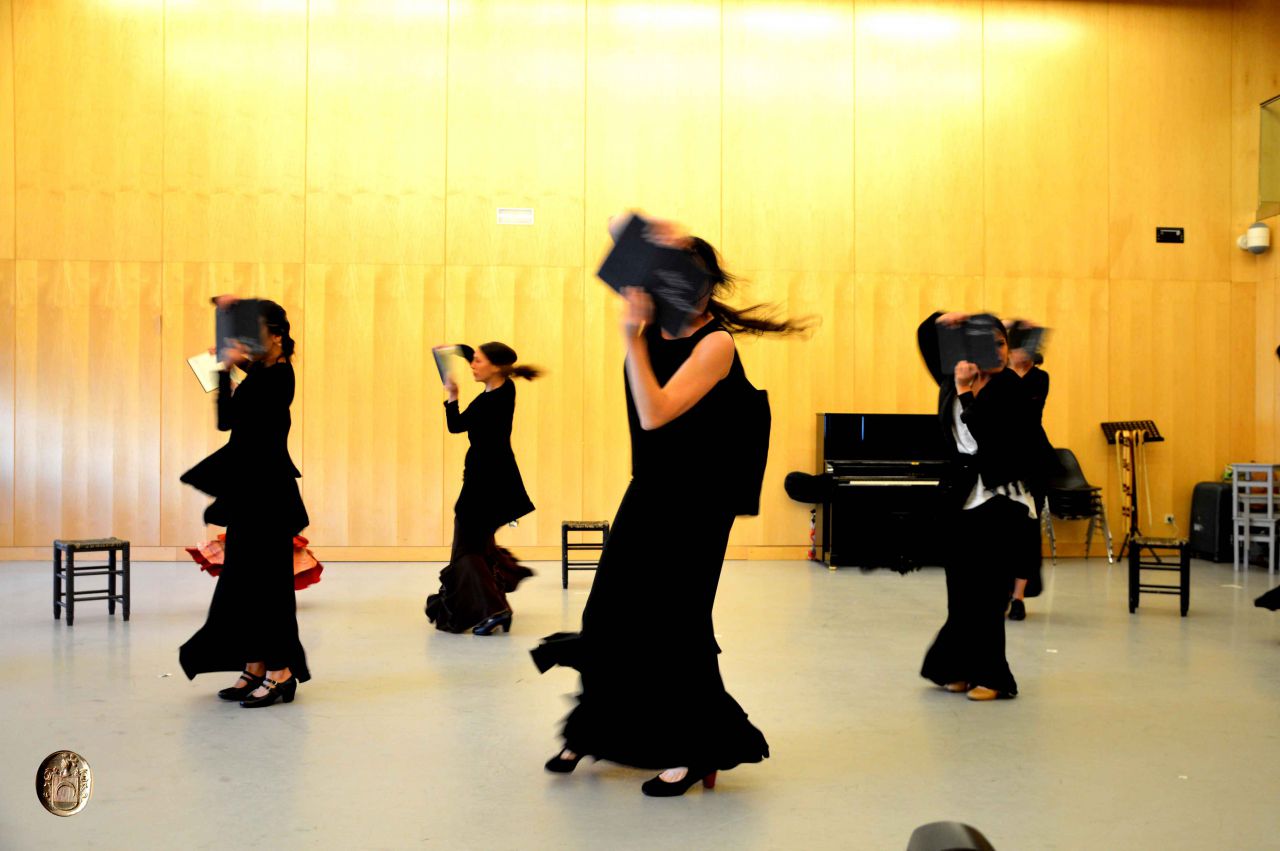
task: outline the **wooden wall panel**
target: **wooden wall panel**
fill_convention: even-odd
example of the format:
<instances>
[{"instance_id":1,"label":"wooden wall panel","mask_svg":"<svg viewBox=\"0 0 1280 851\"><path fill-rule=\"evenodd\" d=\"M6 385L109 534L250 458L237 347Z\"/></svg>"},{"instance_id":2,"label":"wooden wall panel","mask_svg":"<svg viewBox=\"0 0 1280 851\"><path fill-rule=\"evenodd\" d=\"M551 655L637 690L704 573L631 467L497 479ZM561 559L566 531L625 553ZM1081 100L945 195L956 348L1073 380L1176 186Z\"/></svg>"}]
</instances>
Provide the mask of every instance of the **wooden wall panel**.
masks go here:
<instances>
[{"instance_id":1,"label":"wooden wall panel","mask_svg":"<svg viewBox=\"0 0 1280 851\"><path fill-rule=\"evenodd\" d=\"M724 5L723 179L723 251L741 269L853 271L854 225L853 192L853 0L761 3L756 0L732 0Z\"/></svg>"},{"instance_id":2,"label":"wooden wall panel","mask_svg":"<svg viewBox=\"0 0 1280 851\"><path fill-rule=\"evenodd\" d=\"M19 2L13 12L16 145L17 256L26 259L73 259L115 261L159 260L161 240L161 171L164 131L163 78L164 74L163 7L161 0L123 4L53 0L39 3Z\"/></svg>"},{"instance_id":3,"label":"wooden wall panel","mask_svg":"<svg viewBox=\"0 0 1280 851\"><path fill-rule=\"evenodd\" d=\"M1154 419L1166 441L1148 447L1152 522L1142 521L1142 530L1149 534L1173 533L1163 522L1164 514L1172 513L1182 534L1188 533L1191 491L1196 482L1220 479L1224 465L1232 461L1230 416L1232 381L1201 380L1205 364L1227 363L1232 331L1232 291L1224 282L1167 282L1111 280L1110 289L1110 325L1109 404L1111 420ZM1112 468L1107 485L1109 493L1119 495L1117 475ZM1148 511L1144 500L1139 511Z\"/></svg>"},{"instance_id":4,"label":"wooden wall panel","mask_svg":"<svg viewBox=\"0 0 1280 851\"><path fill-rule=\"evenodd\" d=\"M818 323L805 335L759 338L740 334L735 340L747 375L754 385L769 392L773 420L768 460L759 516L737 518L731 540L734 545L807 545L809 529L809 507L788 499L782 484L787 473L796 470L812 473L816 468L816 413L858 409L852 379L852 334L842 333L854 325L854 275L847 273L773 272L753 274L737 301L743 303L767 302L776 305L782 315L813 318Z\"/></svg>"},{"instance_id":5,"label":"wooden wall panel","mask_svg":"<svg viewBox=\"0 0 1280 851\"><path fill-rule=\"evenodd\" d=\"M356 263L443 264L445 228L445 143L448 0L391 5L377 0L340 0L332 4L311 6L308 55L307 258L310 263L341 264Z\"/></svg>"},{"instance_id":6,"label":"wooden wall panel","mask_svg":"<svg viewBox=\"0 0 1280 851\"><path fill-rule=\"evenodd\" d=\"M516 379L517 399L512 442L525 487L538 510L521 520L519 528L499 531L499 544L528 545L559 542L560 521L581 518L583 466L583 374L582 359L583 275L579 268L547 269L480 267L448 267L446 281L445 340L478 346L495 339L515 348L521 362L543 367L547 374L532 382ZM467 435L459 434L446 436L443 484L447 534L452 536L452 510L461 482ZM461 388L461 405L465 408L482 386L469 381Z\"/></svg>"},{"instance_id":7,"label":"wooden wall panel","mask_svg":"<svg viewBox=\"0 0 1280 851\"><path fill-rule=\"evenodd\" d=\"M448 146L448 212L447 257L450 265L577 266L582 253L585 12L582 0L547 0L533 4L519 0L454 0L450 3ZM497 225L496 210L500 207L534 208L534 225Z\"/></svg>"},{"instance_id":8,"label":"wooden wall panel","mask_svg":"<svg viewBox=\"0 0 1280 851\"><path fill-rule=\"evenodd\" d=\"M984 8L984 161L986 274L997 277L1044 276L1059 278L1104 278L1108 274L1107 5L1098 3L1046 2L988 0Z\"/></svg>"},{"instance_id":9,"label":"wooden wall panel","mask_svg":"<svg viewBox=\"0 0 1280 851\"><path fill-rule=\"evenodd\" d=\"M1235 0L1232 31L1232 65L1231 236L1233 240L1255 220L1259 199L1259 103L1280 94L1280 51L1275 50L1280 41L1280 17L1274 0ZM1260 267L1260 259L1244 251L1230 251L1232 262L1231 280L1267 280Z\"/></svg>"},{"instance_id":10,"label":"wooden wall panel","mask_svg":"<svg viewBox=\"0 0 1280 851\"><path fill-rule=\"evenodd\" d=\"M630 478L630 459L623 387L624 349L619 331L620 299L593 275L611 244L605 227L609 216L631 208L681 221L713 244L721 243L720 3L708 1L639 3L617 0L589 0L587 7L587 106L585 168L586 178L584 262L586 275L582 351L584 381L583 518L612 520ZM728 268L736 268L737 258L726 255Z\"/></svg>"},{"instance_id":11,"label":"wooden wall panel","mask_svg":"<svg viewBox=\"0 0 1280 851\"><path fill-rule=\"evenodd\" d=\"M16 315L15 264L11 261L0 261L0 546L12 546L14 542L14 495L15 473L14 461L15 391L15 322Z\"/></svg>"},{"instance_id":12,"label":"wooden wall panel","mask_svg":"<svg viewBox=\"0 0 1280 851\"><path fill-rule=\"evenodd\" d=\"M855 25L856 239L857 272L870 274L973 275L983 272L983 192L982 185L983 79L982 6L980 2L914 2L907 0L858 0Z\"/></svg>"},{"instance_id":13,"label":"wooden wall panel","mask_svg":"<svg viewBox=\"0 0 1280 851\"><path fill-rule=\"evenodd\" d=\"M933 312L958 310L974 312L985 308L983 280L977 277L886 276L859 274L857 278L853 327L843 330L854 338L853 354L842 381L851 381L854 389L854 411L866 413L937 413L938 387L920 358L916 334L919 324Z\"/></svg>"},{"instance_id":14,"label":"wooden wall panel","mask_svg":"<svg viewBox=\"0 0 1280 851\"><path fill-rule=\"evenodd\" d=\"M156 545L159 539L160 403L160 361L156 356L161 329L160 263L52 262L17 261L16 352L28 353L16 360L15 546L47 546L56 538L123 537L140 546Z\"/></svg>"},{"instance_id":15,"label":"wooden wall panel","mask_svg":"<svg viewBox=\"0 0 1280 851\"><path fill-rule=\"evenodd\" d=\"M206 263L165 263L163 274L163 330L161 366L157 378L162 406L159 464L161 504L159 515L161 544L165 546L188 546L222 530L203 526L202 516L210 498L178 481L181 474L227 441L228 434L216 430L215 393L206 394L184 359L210 347L214 341L212 296L226 294L273 299L286 309L297 348L294 364L298 382L293 403L289 450L296 465L302 467L304 391L308 351L303 296L303 270L300 264Z\"/></svg>"},{"instance_id":16,"label":"wooden wall panel","mask_svg":"<svg viewBox=\"0 0 1280 851\"><path fill-rule=\"evenodd\" d=\"M452 518L446 515L441 486L445 434L442 391L430 348L444 341L444 273L439 266L308 266L305 310L312 339L307 354L311 372L305 403L304 492L312 522L308 537L320 546L441 546L449 544Z\"/></svg>"},{"instance_id":17,"label":"wooden wall panel","mask_svg":"<svg viewBox=\"0 0 1280 851\"><path fill-rule=\"evenodd\" d=\"M0 259L10 259L16 257L15 177L14 82L14 48L12 0L0 0Z\"/></svg>"},{"instance_id":18,"label":"wooden wall panel","mask_svg":"<svg viewBox=\"0 0 1280 851\"><path fill-rule=\"evenodd\" d=\"M1264 280L1256 283L1254 350L1254 447L1247 459L1264 463L1280 456L1280 430L1277 426L1278 402L1280 398L1280 369L1274 347L1280 343L1280 324L1277 320L1277 312L1280 308L1275 280Z\"/></svg>"},{"instance_id":19,"label":"wooden wall panel","mask_svg":"<svg viewBox=\"0 0 1280 851\"><path fill-rule=\"evenodd\" d=\"M1111 4L1109 30L1110 276L1115 279L1228 281L1230 273L1230 159L1230 13L1226 4ZM1185 226L1186 244L1156 244L1155 227Z\"/></svg>"},{"instance_id":20,"label":"wooden wall panel","mask_svg":"<svg viewBox=\"0 0 1280 851\"><path fill-rule=\"evenodd\" d=\"M166 11L164 259L170 261L297 263L303 262L306 107L307 0L279 0L268 5L250 0L226 0L217 4L169 4Z\"/></svg>"},{"instance_id":21,"label":"wooden wall panel","mask_svg":"<svg viewBox=\"0 0 1280 851\"><path fill-rule=\"evenodd\" d=\"M721 20L719 0L663 0L644 4L623 0L589 0L587 7L586 97L587 101L585 168L586 177L585 266L593 273L608 249L607 218L624 209L639 208L657 216L677 219L714 245L721 242L721 70L720 59Z\"/></svg>"}]
</instances>

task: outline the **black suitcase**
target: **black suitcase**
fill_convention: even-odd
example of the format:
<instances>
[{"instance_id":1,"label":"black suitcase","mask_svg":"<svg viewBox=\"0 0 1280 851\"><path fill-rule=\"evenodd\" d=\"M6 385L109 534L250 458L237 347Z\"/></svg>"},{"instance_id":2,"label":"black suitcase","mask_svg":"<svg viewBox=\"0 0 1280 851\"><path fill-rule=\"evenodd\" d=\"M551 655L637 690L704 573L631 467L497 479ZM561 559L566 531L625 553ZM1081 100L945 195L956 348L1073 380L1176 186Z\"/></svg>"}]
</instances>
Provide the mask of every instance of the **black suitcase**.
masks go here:
<instances>
[{"instance_id":1,"label":"black suitcase","mask_svg":"<svg viewBox=\"0 0 1280 851\"><path fill-rule=\"evenodd\" d=\"M1191 514L1191 530L1189 538L1189 549L1192 557L1209 560L1220 563L1232 561L1232 516L1231 507L1232 491L1230 482L1202 482L1196 484L1193 491Z\"/></svg>"}]
</instances>

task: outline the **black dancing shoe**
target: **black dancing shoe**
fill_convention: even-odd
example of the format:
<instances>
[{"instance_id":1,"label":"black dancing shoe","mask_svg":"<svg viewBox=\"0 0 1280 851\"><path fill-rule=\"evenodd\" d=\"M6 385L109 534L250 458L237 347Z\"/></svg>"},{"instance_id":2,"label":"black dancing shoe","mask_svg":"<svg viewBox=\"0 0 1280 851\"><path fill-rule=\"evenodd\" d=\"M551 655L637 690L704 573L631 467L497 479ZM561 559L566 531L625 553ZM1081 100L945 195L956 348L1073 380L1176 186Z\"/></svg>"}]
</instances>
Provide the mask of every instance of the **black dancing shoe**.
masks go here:
<instances>
[{"instance_id":1,"label":"black dancing shoe","mask_svg":"<svg viewBox=\"0 0 1280 851\"><path fill-rule=\"evenodd\" d=\"M567 758L563 756L565 752L572 749L566 748L545 763L545 769L551 772L565 774L572 773L585 754L578 754L571 759Z\"/></svg>"},{"instance_id":2,"label":"black dancing shoe","mask_svg":"<svg viewBox=\"0 0 1280 851\"><path fill-rule=\"evenodd\" d=\"M473 634L485 636L494 634L500 628L505 632L509 632L512 621L512 613L509 609L505 611L494 615L487 618L472 629Z\"/></svg>"},{"instance_id":3,"label":"black dancing shoe","mask_svg":"<svg viewBox=\"0 0 1280 851\"><path fill-rule=\"evenodd\" d=\"M242 700L263 684L264 679L263 675L254 675L247 671L242 671L241 678L247 682L246 686L240 687L234 686L222 689L216 695L221 699L231 701Z\"/></svg>"},{"instance_id":4,"label":"black dancing shoe","mask_svg":"<svg viewBox=\"0 0 1280 851\"><path fill-rule=\"evenodd\" d=\"M269 678L263 681L263 685L268 689L267 694L260 697L248 697L240 702L240 706L244 708L256 708L269 706L280 700L287 704L294 700L297 688L297 678L292 676L281 684Z\"/></svg>"},{"instance_id":5,"label":"black dancing shoe","mask_svg":"<svg viewBox=\"0 0 1280 851\"><path fill-rule=\"evenodd\" d=\"M1013 621L1020 621L1025 620L1026 616L1025 602L1021 599L1013 598L1011 602L1008 618Z\"/></svg>"},{"instance_id":6,"label":"black dancing shoe","mask_svg":"<svg viewBox=\"0 0 1280 851\"><path fill-rule=\"evenodd\" d=\"M672 797L681 796L696 783L701 781L705 789L713 789L716 782L717 772L713 770L709 771L690 768L684 778L678 781L670 782L665 781L658 775L642 784L642 791L644 795L652 797Z\"/></svg>"}]
</instances>

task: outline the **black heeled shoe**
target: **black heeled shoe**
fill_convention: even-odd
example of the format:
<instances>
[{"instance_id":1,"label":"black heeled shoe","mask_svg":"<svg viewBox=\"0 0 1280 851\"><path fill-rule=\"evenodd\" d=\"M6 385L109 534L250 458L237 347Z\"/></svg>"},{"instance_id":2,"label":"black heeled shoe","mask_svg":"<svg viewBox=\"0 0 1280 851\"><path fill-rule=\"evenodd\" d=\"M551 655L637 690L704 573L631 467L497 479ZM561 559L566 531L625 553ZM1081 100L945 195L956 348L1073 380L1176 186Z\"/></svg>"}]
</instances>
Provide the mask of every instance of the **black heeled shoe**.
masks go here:
<instances>
[{"instance_id":1,"label":"black heeled shoe","mask_svg":"<svg viewBox=\"0 0 1280 851\"><path fill-rule=\"evenodd\" d=\"M247 685L242 687L232 686L220 690L216 695L221 699L231 701L242 700L263 684L264 676L252 674L246 670L242 672L241 679L246 680Z\"/></svg>"},{"instance_id":2,"label":"black heeled shoe","mask_svg":"<svg viewBox=\"0 0 1280 851\"><path fill-rule=\"evenodd\" d=\"M561 773L565 774L573 772L580 761L584 758L585 754L578 754L573 759L566 758L562 755L570 748L566 748L545 763L546 770L555 773Z\"/></svg>"},{"instance_id":3,"label":"black heeled shoe","mask_svg":"<svg viewBox=\"0 0 1280 851\"><path fill-rule=\"evenodd\" d=\"M473 634L484 636L491 635L500 628L505 632L509 632L511 626L513 614L509 609L507 611L493 615L487 618L472 629Z\"/></svg>"},{"instance_id":4,"label":"black heeled shoe","mask_svg":"<svg viewBox=\"0 0 1280 851\"><path fill-rule=\"evenodd\" d=\"M709 771L690 768L684 778L678 781L672 782L663 781L660 774L642 784L642 791L646 796L655 797L671 797L682 796L687 790L700 781L706 789L713 789L716 783L717 771L713 770Z\"/></svg>"},{"instance_id":5,"label":"black heeled shoe","mask_svg":"<svg viewBox=\"0 0 1280 851\"><path fill-rule=\"evenodd\" d=\"M291 703L296 696L297 684L297 678L292 676L281 684L269 678L264 679L262 684L268 689L267 694L256 698L251 696L241 701L240 706L244 708L252 708L267 707L281 699L284 703Z\"/></svg>"}]
</instances>

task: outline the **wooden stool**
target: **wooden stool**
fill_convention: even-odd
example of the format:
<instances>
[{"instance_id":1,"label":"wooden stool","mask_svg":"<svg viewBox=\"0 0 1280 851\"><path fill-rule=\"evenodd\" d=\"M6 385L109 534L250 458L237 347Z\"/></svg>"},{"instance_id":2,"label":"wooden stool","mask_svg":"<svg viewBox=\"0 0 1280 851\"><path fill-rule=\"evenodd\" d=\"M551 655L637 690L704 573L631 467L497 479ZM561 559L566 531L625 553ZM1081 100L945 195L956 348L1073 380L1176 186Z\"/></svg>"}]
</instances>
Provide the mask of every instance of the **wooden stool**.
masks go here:
<instances>
[{"instance_id":1,"label":"wooden stool","mask_svg":"<svg viewBox=\"0 0 1280 851\"><path fill-rule=\"evenodd\" d=\"M1142 536L1136 536L1130 539L1128 552L1129 566L1129 612L1134 613L1139 606L1139 593L1170 594L1179 594L1181 616L1187 616L1190 595L1189 574L1190 555L1186 539ZM1140 574L1142 570L1178 571L1179 581L1178 585L1142 583ZM1177 565L1161 560L1161 553L1168 555L1177 554ZM1148 551L1152 560L1142 560L1142 550Z\"/></svg>"},{"instance_id":2,"label":"wooden stool","mask_svg":"<svg viewBox=\"0 0 1280 851\"><path fill-rule=\"evenodd\" d=\"M609 537L609 523L605 521L562 521L562 588L567 589L569 570L594 570L598 567L599 556L594 560L570 560L570 551L595 550L602 553ZM569 541L569 532L600 532L600 541Z\"/></svg>"},{"instance_id":3,"label":"wooden stool","mask_svg":"<svg viewBox=\"0 0 1280 851\"><path fill-rule=\"evenodd\" d=\"M76 600L107 600L109 614L114 615L117 601L123 604L123 620L128 622L130 614L130 543L113 537L103 539L54 541L53 558L53 610L55 619L60 619L62 608L66 610L66 625L73 625ZM104 575L108 577L108 588L77 591L75 587L76 576ZM88 552L107 552L108 564L76 565L75 554ZM117 553L121 554L122 563L118 566ZM122 581L117 594L117 577ZM66 555L65 568L62 560L64 551ZM65 578L67 585L64 593L63 584Z\"/></svg>"}]
</instances>

